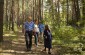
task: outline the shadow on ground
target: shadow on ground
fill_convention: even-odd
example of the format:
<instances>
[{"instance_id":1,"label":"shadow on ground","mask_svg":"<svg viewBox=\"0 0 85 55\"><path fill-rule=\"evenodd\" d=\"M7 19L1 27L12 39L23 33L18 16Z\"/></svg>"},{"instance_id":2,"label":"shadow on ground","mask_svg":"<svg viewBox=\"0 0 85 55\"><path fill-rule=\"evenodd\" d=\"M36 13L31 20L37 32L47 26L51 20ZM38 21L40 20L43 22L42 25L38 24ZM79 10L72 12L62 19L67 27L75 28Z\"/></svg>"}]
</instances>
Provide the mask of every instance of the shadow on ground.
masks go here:
<instances>
[{"instance_id":1,"label":"shadow on ground","mask_svg":"<svg viewBox=\"0 0 85 55\"><path fill-rule=\"evenodd\" d=\"M44 49L43 44L40 43L38 47L35 47L34 40L34 38L33 38L32 51L27 52L26 49L25 43L25 39L22 33L21 32L20 30L18 33L17 31L17 36L18 34L17 38L16 36L17 40L11 40L11 37L13 36L4 36L4 40L2 44L2 48L1 46L2 50L1 52L0 50L0 55L48 55L47 52L41 52L43 51L40 51ZM56 55L52 53L51 55Z\"/></svg>"}]
</instances>

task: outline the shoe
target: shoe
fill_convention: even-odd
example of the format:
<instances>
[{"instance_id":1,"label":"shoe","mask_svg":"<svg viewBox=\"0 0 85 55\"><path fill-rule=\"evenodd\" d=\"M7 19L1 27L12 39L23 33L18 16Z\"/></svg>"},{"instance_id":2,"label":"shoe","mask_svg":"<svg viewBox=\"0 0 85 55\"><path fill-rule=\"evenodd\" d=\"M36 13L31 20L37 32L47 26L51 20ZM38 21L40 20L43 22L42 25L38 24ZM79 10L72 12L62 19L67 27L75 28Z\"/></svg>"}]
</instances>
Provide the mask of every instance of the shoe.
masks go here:
<instances>
[{"instance_id":1,"label":"shoe","mask_svg":"<svg viewBox=\"0 0 85 55\"><path fill-rule=\"evenodd\" d=\"M51 52L48 52L48 54L51 54Z\"/></svg>"},{"instance_id":2,"label":"shoe","mask_svg":"<svg viewBox=\"0 0 85 55\"><path fill-rule=\"evenodd\" d=\"M38 47L38 46L39 45L35 46Z\"/></svg>"},{"instance_id":3,"label":"shoe","mask_svg":"<svg viewBox=\"0 0 85 55\"><path fill-rule=\"evenodd\" d=\"M25 51L28 52L28 49Z\"/></svg>"},{"instance_id":4,"label":"shoe","mask_svg":"<svg viewBox=\"0 0 85 55\"><path fill-rule=\"evenodd\" d=\"M28 51L32 51L30 47L29 49L26 50Z\"/></svg>"}]
</instances>

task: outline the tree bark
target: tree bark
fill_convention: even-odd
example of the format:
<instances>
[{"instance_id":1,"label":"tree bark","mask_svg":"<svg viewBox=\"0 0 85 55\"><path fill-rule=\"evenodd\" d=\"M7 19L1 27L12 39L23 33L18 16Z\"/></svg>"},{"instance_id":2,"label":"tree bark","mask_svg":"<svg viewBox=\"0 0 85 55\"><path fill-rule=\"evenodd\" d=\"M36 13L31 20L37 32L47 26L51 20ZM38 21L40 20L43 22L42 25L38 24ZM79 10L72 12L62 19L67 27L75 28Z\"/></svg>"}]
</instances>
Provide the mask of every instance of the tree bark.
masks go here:
<instances>
[{"instance_id":1,"label":"tree bark","mask_svg":"<svg viewBox=\"0 0 85 55\"><path fill-rule=\"evenodd\" d=\"M41 21L41 0L39 0L39 19L37 20Z\"/></svg>"},{"instance_id":2,"label":"tree bark","mask_svg":"<svg viewBox=\"0 0 85 55\"><path fill-rule=\"evenodd\" d=\"M23 20L22 18L22 23L25 21L24 16L24 1L26 0L22 0L22 16Z\"/></svg>"},{"instance_id":3,"label":"tree bark","mask_svg":"<svg viewBox=\"0 0 85 55\"><path fill-rule=\"evenodd\" d=\"M19 0L17 0L17 6L18 4L17 11L17 26L20 27L20 23L19 12Z\"/></svg>"},{"instance_id":4,"label":"tree bark","mask_svg":"<svg viewBox=\"0 0 85 55\"><path fill-rule=\"evenodd\" d=\"M72 21L73 25L78 27L79 25L76 23L80 21L80 12L78 0L72 0L73 5L72 12L72 18L73 20Z\"/></svg>"},{"instance_id":5,"label":"tree bark","mask_svg":"<svg viewBox=\"0 0 85 55\"><path fill-rule=\"evenodd\" d=\"M43 20L43 0L42 1L42 7L41 11L42 9L41 18L42 18L41 21Z\"/></svg>"},{"instance_id":6,"label":"tree bark","mask_svg":"<svg viewBox=\"0 0 85 55\"><path fill-rule=\"evenodd\" d=\"M67 25L68 25L69 13L69 0L67 0Z\"/></svg>"},{"instance_id":7,"label":"tree bark","mask_svg":"<svg viewBox=\"0 0 85 55\"><path fill-rule=\"evenodd\" d=\"M0 42L4 41L3 40L3 12L4 8L3 10L4 4L4 0L0 0Z\"/></svg>"},{"instance_id":8,"label":"tree bark","mask_svg":"<svg viewBox=\"0 0 85 55\"><path fill-rule=\"evenodd\" d=\"M60 27L60 0L56 1L59 3L57 3L58 7L57 10L58 8L58 27Z\"/></svg>"},{"instance_id":9,"label":"tree bark","mask_svg":"<svg viewBox=\"0 0 85 55\"><path fill-rule=\"evenodd\" d=\"M35 17L34 18L35 15L35 11L34 13L35 6L34 8L35 4L35 1L33 0L33 22Z\"/></svg>"},{"instance_id":10,"label":"tree bark","mask_svg":"<svg viewBox=\"0 0 85 55\"><path fill-rule=\"evenodd\" d=\"M85 0L82 0L82 4L83 8L82 8L83 20L85 20Z\"/></svg>"},{"instance_id":11,"label":"tree bark","mask_svg":"<svg viewBox=\"0 0 85 55\"><path fill-rule=\"evenodd\" d=\"M12 22L12 27L11 28L13 32L14 30L14 0L12 0L12 13L11 11L12 15L12 18L11 16Z\"/></svg>"},{"instance_id":12,"label":"tree bark","mask_svg":"<svg viewBox=\"0 0 85 55\"><path fill-rule=\"evenodd\" d=\"M8 1L6 0L6 15L5 19L6 18L5 20L6 24L5 22L6 28L7 31L8 29Z\"/></svg>"}]
</instances>

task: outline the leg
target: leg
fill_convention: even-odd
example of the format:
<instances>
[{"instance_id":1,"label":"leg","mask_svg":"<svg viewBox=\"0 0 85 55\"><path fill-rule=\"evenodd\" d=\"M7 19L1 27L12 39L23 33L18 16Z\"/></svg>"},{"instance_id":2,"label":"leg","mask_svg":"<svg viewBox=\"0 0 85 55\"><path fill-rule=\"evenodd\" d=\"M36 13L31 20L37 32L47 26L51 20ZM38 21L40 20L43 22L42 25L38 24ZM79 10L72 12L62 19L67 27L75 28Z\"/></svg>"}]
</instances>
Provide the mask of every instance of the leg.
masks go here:
<instances>
[{"instance_id":1,"label":"leg","mask_svg":"<svg viewBox=\"0 0 85 55\"><path fill-rule=\"evenodd\" d=\"M35 39L35 43L38 47L38 33L36 31Z\"/></svg>"},{"instance_id":2,"label":"leg","mask_svg":"<svg viewBox=\"0 0 85 55\"><path fill-rule=\"evenodd\" d=\"M36 34L36 40L38 46L39 34L39 33Z\"/></svg>"},{"instance_id":3,"label":"leg","mask_svg":"<svg viewBox=\"0 0 85 55\"><path fill-rule=\"evenodd\" d=\"M50 48L48 48L48 52L50 52Z\"/></svg>"},{"instance_id":4,"label":"leg","mask_svg":"<svg viewBox=\"0 0 85 55\"><path fill-rule=\"evenodd\" d=\"M29 34L29 45L28 45L30 50L31 50L32 44L32 31L30 31Z\"/></svg>"},{"instance_id":5,"label":"leg","mask_svg":"<svg viewBox=\"0 0 85 55\"><path fill-rule=\"evenodd\" d=\"M46 46L45 48L41 51L46 51Z\"/></svg>"},{"instance_id":6,"label":"leg","mask_svg":"<svg viewBox=\"0 0 85 55\"><path fill-rule=\"evenodd\" d=\"M46 46L44 50L45 52L46 50Z\"/></svg>"},{"instance_id":7,"label":"leg","mask_svg":"<svg viewBox=\"0 0 85 55\"><path fill-rule=\"evenodd\" d=\"M38 33L38 42L41 43L41 33Z\"/></svg>"},{"instance_id":8,"label":"leg","mask_svg":"<svg viewBox=\"0 0 85 55\"><path fill-rule=\"evenodd\" d=\"M43 38L44 40L43 36L43 32L41 32L41 43L43 43Z\"/></svg>"},{"instance_id":9,"label":"leg","mask_svg":"<svg viewBox=\"0 0 85 55\"><path fill-rule=\"evenodd\" d=\"M48 54L51 54L50 49L49 47L48 50Z\"/></svg>"},{"instance_id":10,"label":"leg","mask_svg":"<svg viewBox=\"0 0 85 55\"><path fill-rule=\"evenodd\" d=\"M26 47L28 50L28 41L27 37L28 33L25 33L25 35Z\"/></svg>"},{"instance_id":11,"label":"leg","mask_svg":"<svg viewBox=\"0 0 85 55\"><path fill-rule=\"evenodd\" d=\"M37 46L37 34L35 34L35 43Z\"/></svg>"}]
</instances>

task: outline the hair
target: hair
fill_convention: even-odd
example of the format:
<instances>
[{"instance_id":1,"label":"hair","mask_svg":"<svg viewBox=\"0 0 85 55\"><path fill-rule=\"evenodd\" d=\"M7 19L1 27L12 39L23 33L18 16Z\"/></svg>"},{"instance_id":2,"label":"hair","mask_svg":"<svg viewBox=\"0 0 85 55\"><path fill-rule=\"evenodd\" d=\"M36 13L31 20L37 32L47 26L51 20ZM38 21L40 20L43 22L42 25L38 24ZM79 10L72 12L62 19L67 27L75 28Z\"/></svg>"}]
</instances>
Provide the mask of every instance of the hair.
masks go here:
<instances>
[{"instance_id":1,"label":"hair","mask_svg":"<svg viewBox=\"0 0 85 55\"><path fill-rule=\"evenodd\" d=\"M34 22L38 21L38 19L35 19Z\"/></svg>"},{"instance_id":2,"label":"hair","mask_svg":"<svg viewBox=\"0 0 85 55\"><path fill-rule=\"evenodd\" d=\"M32 17L30 16L28 16L28 20L31 21L32 21Z\"/></svg>"},{"instance_id":3,"label":"hair","mask_svg":"<svg viewBox=\"0 0 85 55\"><path fill-rule=\"evenodd\" d=\"M49 30L49 26L47 25L45 25L45 29L48 30Z\"/></svg>"},{"instance_id":4,"label":"hair","mask_svg":"<svg viewBox=\"0 0 85 55\"><path fill-rule=\"evenodd\" d=\"M28 16L28 18L33 18L30 16Z\"/></svg>"}]
</instances>

